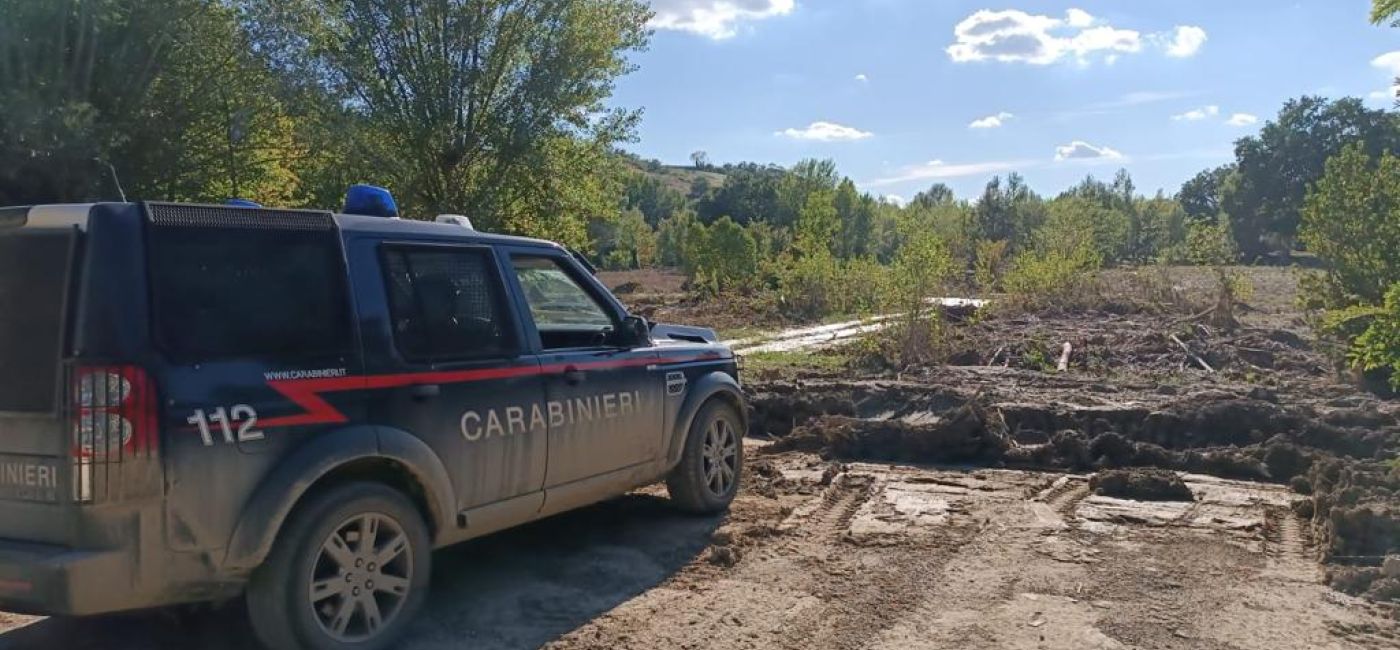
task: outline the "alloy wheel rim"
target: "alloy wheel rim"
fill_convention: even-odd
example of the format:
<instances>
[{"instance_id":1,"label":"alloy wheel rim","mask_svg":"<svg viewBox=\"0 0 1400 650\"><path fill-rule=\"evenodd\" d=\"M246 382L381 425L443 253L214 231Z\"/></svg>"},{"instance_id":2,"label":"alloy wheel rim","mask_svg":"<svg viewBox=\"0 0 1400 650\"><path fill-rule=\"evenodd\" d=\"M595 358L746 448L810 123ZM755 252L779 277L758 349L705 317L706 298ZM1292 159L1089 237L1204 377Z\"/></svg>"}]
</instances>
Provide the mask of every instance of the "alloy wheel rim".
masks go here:
<instances>
[{"instance_id":1,"label":"alloy wheel rim","mask_svg":"<svg viewBox=\"0 0 1400 650\"><path fill-rule=\"evenodd\" d=\"M412 552L404 528L394 518L378 513L362 513L349 518L336 527L321 545L314 563L308 585L307 597L315 617L323 632L336 641L353 643L373 638L398 617L408 597L414 569Z\"/></svg>"},{"instance_id":2,"label":"alloy wheel rim","mask_svg":"<svg viewBox=\"0 0 1400 650\"><path fill-rule=\"evenodd\" d=\"M739 441L734 429L726 419L717 418L707 427L703 452L703 466L706 488L712 496L722 497L728 494L734 485L737 478L738 467Z\"/></svg>"}]
</instances>

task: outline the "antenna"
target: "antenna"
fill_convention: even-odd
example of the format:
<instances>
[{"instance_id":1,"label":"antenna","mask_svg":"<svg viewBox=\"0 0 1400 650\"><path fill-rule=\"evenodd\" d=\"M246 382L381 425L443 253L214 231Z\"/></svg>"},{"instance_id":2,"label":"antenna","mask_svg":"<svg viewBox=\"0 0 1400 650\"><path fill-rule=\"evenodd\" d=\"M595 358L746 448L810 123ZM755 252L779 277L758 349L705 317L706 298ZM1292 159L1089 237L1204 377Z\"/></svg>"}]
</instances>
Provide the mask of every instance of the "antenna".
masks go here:
<instances>
[{"instance_id":1,"label":"antenna","mask_svg":"<svg viewBox=\"0 0 1400 650\"><path fill-rule=\"evenodd\" d=\"M111 178L119 195L121 202L126 203L127 199L114 166L110 162L98 157L93 157L94 161L107 167L110 173Z\"/></svg>"}]
</instances>

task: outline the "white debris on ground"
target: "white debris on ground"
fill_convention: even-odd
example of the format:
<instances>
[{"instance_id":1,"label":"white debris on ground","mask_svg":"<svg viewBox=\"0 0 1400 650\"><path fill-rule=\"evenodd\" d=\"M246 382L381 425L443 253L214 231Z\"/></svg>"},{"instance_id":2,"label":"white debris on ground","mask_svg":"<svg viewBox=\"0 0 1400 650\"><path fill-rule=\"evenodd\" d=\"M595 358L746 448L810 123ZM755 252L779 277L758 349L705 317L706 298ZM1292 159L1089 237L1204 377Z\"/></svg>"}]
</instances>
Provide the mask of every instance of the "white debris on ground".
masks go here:
<instances>
[{"instance_id":1,"label":"white debris on ground","mask_svg":"<svg viewBox=\"0 0 1400 650\"><path fill-rule=\"evenodd\" d=\"M829 324L791 329L767 335L722 341L738 354L751 354L823 349L833 345L862 335L879 331L890 325L901 314L886 314L871 317ZM979 309L986 305L987 300L966 298L945 297L929 299L929 304L935 304L946 309L972 308Z\"/></svg>"}]
</instances>

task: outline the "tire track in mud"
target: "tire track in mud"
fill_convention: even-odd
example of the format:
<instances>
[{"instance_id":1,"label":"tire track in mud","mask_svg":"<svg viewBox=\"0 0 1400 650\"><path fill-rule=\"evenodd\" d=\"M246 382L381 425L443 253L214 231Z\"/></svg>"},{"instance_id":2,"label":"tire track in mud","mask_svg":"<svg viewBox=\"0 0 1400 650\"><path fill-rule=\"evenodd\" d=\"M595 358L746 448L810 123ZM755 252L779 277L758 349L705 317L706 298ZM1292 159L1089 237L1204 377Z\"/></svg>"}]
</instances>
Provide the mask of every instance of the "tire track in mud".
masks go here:
<instances>
[{"instance_id":1,"label":"tire track in mud","mask_svg":"<svg viewBox=\"0 0 1400 650\"><path fill-rule=\"evenodd\" d=\"M795 512L779 528L789 532L799 532L814 541L828 542L840 539L856 514L880 489L880 484L871 476L853 476L843 473L834 477L812 509L806 512Z\"/></svg>"},{"instance_id":2,"label":"tire track in mud","mask_svg":"<svg viewBox=\"0 0 1400 650\"><path fill-rule=\"evenodd\" d=\"M1311 561L1311 545L1297 516L1288 509L1275 507L1266 510L1265 515L1264 549L1267 556L1273 559L1284 560L1300 560Z\"/></svg>"},{"instance_id":3,"label":"tire track in mud","mask_svg":"<svg viewBox=\"0 0 1400 650\"><path fill-rule=\"evenodd\" d=\"M815 648L861 648L868 645L872 635L897 623L907 612L921 602L931 580L965 542L975 536L977 525L949 525L926 540L903 539L898 545L867 545L853 541L847 534L852 521L871 500L880 496L885 483L873 476L841 474L833 479L813 510L790 518L787 526L803 532L802 541L788 549L799 563L809 567L808 575L819 578L806 588L822 602L822 606L787 622L771 646L796 650Z\"/></svg>"},{"instance_id":4,"label":"tire track in mud","mask_svg":"<svg viewBox=\"0 0 1400 650\"><path fill-rule=\"evenodd\" d=\"M860 485L852 485L852 481L848 479L842 490L842 494L833 499L823 513L818 526L818 533L828 539L839 539L844 535L857 512L872 498L880 487L873 481L867 481Z\"/></svg>"},{"instance_id":5,"label":"tire track in mud","mask_svg":"<svg viewBox=\"0 0 1400 650\"><path fill-rule=\"evenodd\" d=\"M1086 481L1066 477L1063 483L1058 482L1037 499L1047 504L1058 513L1067 517L1072 517L1077 504L1089 495L1088 485Z\"/></svg>"}]
</instances>

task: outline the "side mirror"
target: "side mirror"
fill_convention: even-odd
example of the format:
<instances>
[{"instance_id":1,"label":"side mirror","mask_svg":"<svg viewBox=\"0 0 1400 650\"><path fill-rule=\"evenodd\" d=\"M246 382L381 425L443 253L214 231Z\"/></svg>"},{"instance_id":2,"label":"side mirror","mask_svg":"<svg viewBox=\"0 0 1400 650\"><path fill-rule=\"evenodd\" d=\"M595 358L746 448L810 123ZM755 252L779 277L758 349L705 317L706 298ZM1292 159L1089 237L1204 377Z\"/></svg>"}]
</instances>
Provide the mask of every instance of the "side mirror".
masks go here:
<instances>
[{"instance_id":1,"label":"side mirror","mask_svg":"<svg viewBox=\"0 0 1400 650\"><path fill-rule=\"evenodd\" d=\"M632 348L637 347L645 347L652 343L650 327L645 318L630 315L625 317L617 333L618 341L622 347Z\"/></svg>"}]
</instances>

